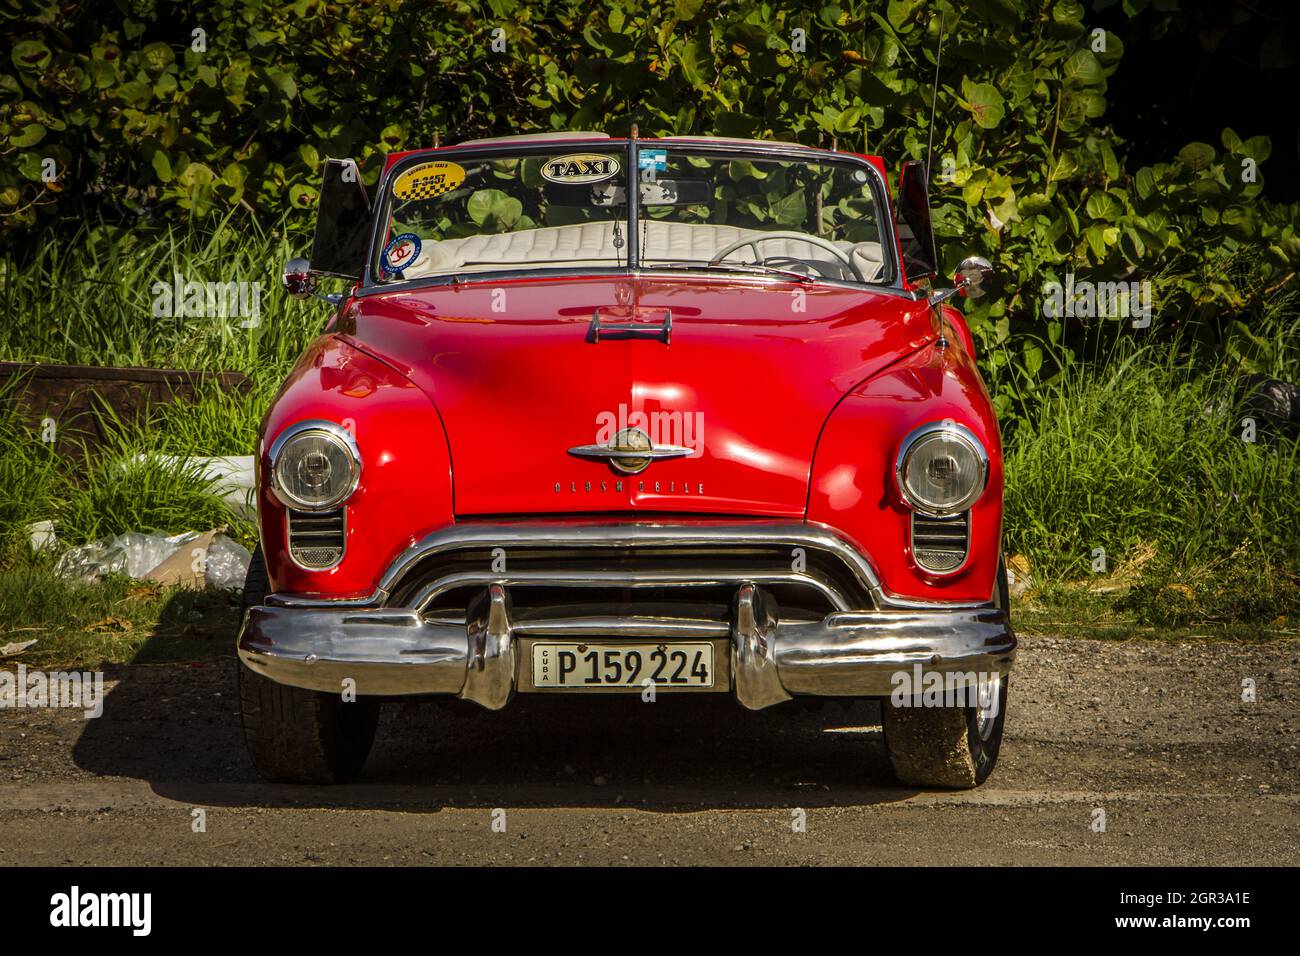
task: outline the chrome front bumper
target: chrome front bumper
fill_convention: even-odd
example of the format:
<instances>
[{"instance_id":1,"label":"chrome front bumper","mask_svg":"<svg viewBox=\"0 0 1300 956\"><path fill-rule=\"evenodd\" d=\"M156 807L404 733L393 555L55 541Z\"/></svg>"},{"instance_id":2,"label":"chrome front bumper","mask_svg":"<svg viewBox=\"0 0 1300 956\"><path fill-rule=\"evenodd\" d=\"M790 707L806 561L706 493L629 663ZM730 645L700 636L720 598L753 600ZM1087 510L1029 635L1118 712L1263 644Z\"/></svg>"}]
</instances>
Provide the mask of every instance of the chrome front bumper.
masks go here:
<instances>
[{"instance_id":1,"label":"chrome front bumper","mask_svg":"<svg viewBox=\"0 0 1300 956\"><path fill-rule=\"evenodd\" d=\"M470 604L464 625L429 620L415 609L269 605L250 609L238 643L239 656L252 669L280 683L326 692L340 692L350 678L361 696L446 695L470 700L492 710L504 707L517 688L531 686L528 656L519 652L522 643L541 637L601 641L713 639L729 648L726 686L714 686L713 691L732 691L743 706L757 710L799 695L858 697L889 696L902 673L911 680L915 668L944 675L948 687L972 685L984 675L1009 673L1017 642L1002 611L991 606L902 608L867 611L836 611L817 621L780 621L776 603L760 585L742 584L737 588L730 622L665 618L566 618L513 614L508 586L494 582Z\"/></svg>"}]
</instances>

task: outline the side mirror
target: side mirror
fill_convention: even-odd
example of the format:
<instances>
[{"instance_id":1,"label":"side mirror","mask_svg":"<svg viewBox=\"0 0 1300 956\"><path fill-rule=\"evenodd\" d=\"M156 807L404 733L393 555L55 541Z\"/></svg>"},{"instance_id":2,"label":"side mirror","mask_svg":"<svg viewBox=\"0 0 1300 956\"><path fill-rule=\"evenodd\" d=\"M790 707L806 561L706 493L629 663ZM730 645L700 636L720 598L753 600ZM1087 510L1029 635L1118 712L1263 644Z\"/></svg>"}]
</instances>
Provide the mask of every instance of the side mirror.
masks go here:
<instances>
[{"instance_id":1,"label":"side mirror","mask_svg":"<svg viewBox=\"0 0 1300 956\"><path fill-rule=\"evenodd\" d=\"M957 269L953 279L954 287L932 293L928 298L930 305L936 307L956 295L976 299L996 291L996 273L987 259L977 256L971 256L962 260Z\"/></svg>"},{"instance_id":2,"label":"side mirror","mask_svg":"<svg viewBox=\"0 0 1300 956\"><path fill-rule=\"evenodd\" d=\"M996 274L990 262L983 257L973 256L965 258L959 265L953 279L959 294L965 297L976 299L995 291Z\"/></svg>"},{"instance_id":3,"label":"side mirror","mask_svg":"<svg viewBox=\"0 0 1300 956\"><path fill-rule=\"evenodd\" d=\"M295 258L288 261L283 268L282 277L282 283L287 292L296 299L305 299L314 295L317 281L316 276L312 273L309 261L302 258Z\"/></svg>"}]
</instances>

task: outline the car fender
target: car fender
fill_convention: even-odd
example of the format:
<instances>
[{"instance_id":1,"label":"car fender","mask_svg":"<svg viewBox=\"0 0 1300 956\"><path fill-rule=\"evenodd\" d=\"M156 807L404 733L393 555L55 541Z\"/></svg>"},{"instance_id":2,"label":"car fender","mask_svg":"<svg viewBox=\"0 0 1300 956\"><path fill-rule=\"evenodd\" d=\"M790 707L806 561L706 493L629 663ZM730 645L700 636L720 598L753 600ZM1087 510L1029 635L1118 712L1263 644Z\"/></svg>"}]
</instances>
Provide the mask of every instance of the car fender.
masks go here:
<instances>
[{"instance_id":1,"label":"car fender","mask_svg":"<svg viewBox=\"0 0 1300 956\"><path fill-rule=\"evenodd\" d=\"M425 393L392 367L331 333L317 338L298 361L265 418L259 438L258 465L262 475L268 474L270 445L285 428L302 421L325 420L350 430L362 458L359 486L345 504L345 553L339 564L328 570L306 570L295 563L288 553L286 510L265 481L259 481L259 517L261 541L272 588L274 592L336 598L356 598L372 594L389 562L427 530L451 523L454 511L448 443L438 412Z\"/></svg>"},{"instance_id":2,"label":"car fender","mask_svg":"<svg viewBox=\"0 0 1300 956\"><path fill-rule=\"evenodd\" d=\"M887 593L901 598L970 603L991 600L1000 552L1003 478L1002 449L998 425L987 392L970 355L958 342L942 346L936 343L923 348L857 386L834 409L824 427L815 453L807 519L830 526L846 536L869 560ZM989 455L989 472L985 492L971 508L969 553L965 562L953 572L939 575L922 569L911 556L910 511L899 494L894 476L896 459L904 438L921 424L949 419L972 430Z\"/></svg>"}]
</instances>

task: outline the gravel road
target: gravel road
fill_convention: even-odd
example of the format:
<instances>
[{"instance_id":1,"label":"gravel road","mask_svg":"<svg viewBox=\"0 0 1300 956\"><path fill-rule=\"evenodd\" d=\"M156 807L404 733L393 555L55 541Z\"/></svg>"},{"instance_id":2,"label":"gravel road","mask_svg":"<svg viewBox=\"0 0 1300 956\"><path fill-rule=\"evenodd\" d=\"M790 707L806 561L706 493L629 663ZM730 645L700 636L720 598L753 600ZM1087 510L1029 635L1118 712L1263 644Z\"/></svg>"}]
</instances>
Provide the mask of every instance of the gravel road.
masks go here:
<instances>
[{"instance_id":1,"label":"gravel road","mask_svg":"<svg viewBox=\"0 0 1300 956\"><path fill-rule=\"evenodd\" d=\"M881 743L877 707L870 703L748 713L728 701L661 697L654 705L631 699L520 698L499 715L435 705L387 706L364 779L335 789L270 786L258 781L245 754L237 715L233 662L120 668L108 674L104 715L89 722L71 710L0 710L0 866L82 864L1102 864L1300 865L1300 640L1258 644L1087 641L1025 636L1012 681L1007 734L999 768L974 792L919 792L894 783ZM1244 678L1255 681L1257 701L1241 701Z\"/></svg>"}]
</instances>

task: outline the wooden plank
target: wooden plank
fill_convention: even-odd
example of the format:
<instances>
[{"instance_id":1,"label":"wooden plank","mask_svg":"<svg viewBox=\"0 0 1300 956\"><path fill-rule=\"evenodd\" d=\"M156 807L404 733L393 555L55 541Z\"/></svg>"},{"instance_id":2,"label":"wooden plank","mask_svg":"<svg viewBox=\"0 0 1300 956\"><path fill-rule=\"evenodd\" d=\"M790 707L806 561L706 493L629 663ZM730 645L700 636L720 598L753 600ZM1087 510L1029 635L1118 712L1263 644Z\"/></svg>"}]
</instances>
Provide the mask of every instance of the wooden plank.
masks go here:
<instances>
[{"instance_id":1,"label":"wooden plank","mask_svg":"<svg viewBox=\"0 0 1300 956\"><path fill-rule=\"evenodd\" d=\"M96 411L105 408L123 422L144 420L153 406L194 401L203 394L238 392L247 393L253 385L244 373L173 369L131 368L0 362L0 395L15 405L19 423L30 430L34 441L47 440L52 425L55 447L61 455L78 454L83 446L92 455L104 446L109 438Z\"/></svg>"}]
</instances>

